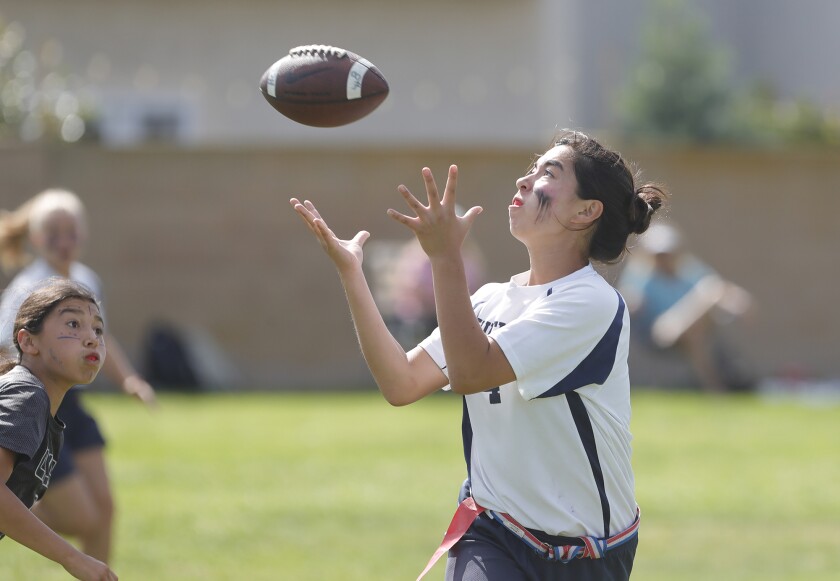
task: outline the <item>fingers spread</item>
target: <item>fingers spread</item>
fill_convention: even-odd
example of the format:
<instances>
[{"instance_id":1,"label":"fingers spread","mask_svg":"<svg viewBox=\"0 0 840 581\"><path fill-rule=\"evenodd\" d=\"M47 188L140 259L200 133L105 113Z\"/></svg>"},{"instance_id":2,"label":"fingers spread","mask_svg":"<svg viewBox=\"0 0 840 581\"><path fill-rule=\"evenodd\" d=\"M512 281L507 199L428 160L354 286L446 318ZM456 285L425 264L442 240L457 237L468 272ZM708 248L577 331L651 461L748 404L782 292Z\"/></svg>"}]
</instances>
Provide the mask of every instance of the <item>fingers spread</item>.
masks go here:
<instances>
[{"instance_id":1,"label":"fingers spread","mask_svg":"<svg viewBox=\"0 0 840 581\"><path fill-rule=\"evenodd\" d=\"M463 218L470 224L474 221L477 216L483 211L483 208L479 206L473 206L464 214Z\"/></svg>"},{"instance_id":2,"label":"fingers spread","mask_svg":"<svg viewBox=\"0 0 840 581\"><path fill-rule=\"evenodd\" d=\"M314 222L315 225L321 233L325 238L334 238L335 236L333 232L323 220L318 217Z\"/></svg>"},{"instance_id":3,"label":"fingers spread","mask_svg":"<svg viewBox=\"0 0 840 581\"><path fill-rule=\"evenodd\" d=\"M407 226L413 230L416 230L416 225L419 220L418 218L413 218L405 215L397 211L392 209L388 209L386 214L393 219Z\"/></svg>"},{"instance_id":4,"label":"fingers spread","mask_svg":"<svg viewBox=\"0 0 840 581\"><path fill-rule=\"evenodd\" d=\"M313 215L314 216L319 219L322 219L320 214L316 207L315 207L313 203L308 200L304 201L304 205Z\"/></svg>"},{"instance_id":5,"label":"fingers spread","mask_svg":"<svg viewBox=\"0 0 840 581\"><path fill-rule=\"evenodd\" d=\"M419 215L421 211L425 209L425 206L410 192L406 186L400 185L398 188L398 190L405 200L408 206L413 210Z\"/></svg>"},{"instance_id":6,"label":"fingers spread","mask_svg":"<svg viewBox=\"0 0 840 581\"><path fill-rule=\"evenodd\" d=\"M449 170L444 192L443 204L454 204L455 194L457 187L458 169L456 165L451 165Z\"/></svg>"},{"instance_id":7,"label":"fingers spread","mask_svg":"<svg viewBox=\"0 0 840 581\"><path fill-rule=\"evenodd\" d=\"M432 172L428 167L422 169L422 174L428 197L430 208L440 203L438 191Z\"/></svg>"},{"instance_id":8,"label":"fingers spread","mask_svg":"<svg viewBox=\"0 0 840 581\"><path fill-rule=\"evenodd\" d=\"M303 221L311 231L317 233L314 224L315 218L310 211L306 209L303 205L298 202L294 207L295 212L300 216Z\"/></svg>"},{"instance_id":9,"label":"fingers spread","mask_svg":"<svg viewBox=\"0 0 840 581\"><path fill-rule=\"evenodd\" d=\"M352 241L360 246L363 246L370 236L369 232L365 231L359 231L354 237Z\"/></svg>"}]
</instances>

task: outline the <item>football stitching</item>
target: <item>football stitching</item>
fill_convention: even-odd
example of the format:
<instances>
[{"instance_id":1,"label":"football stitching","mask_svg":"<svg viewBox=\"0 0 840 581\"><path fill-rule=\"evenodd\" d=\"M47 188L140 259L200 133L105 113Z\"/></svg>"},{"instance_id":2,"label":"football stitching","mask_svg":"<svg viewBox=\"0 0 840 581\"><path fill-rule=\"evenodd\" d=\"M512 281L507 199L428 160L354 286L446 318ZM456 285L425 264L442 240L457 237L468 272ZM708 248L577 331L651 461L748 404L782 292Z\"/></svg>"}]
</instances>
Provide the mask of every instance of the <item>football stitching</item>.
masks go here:
<instances>
[{"instance_id":1,"label":"football stitching","mask_svg":"<svg viewBox=\"0 0 840 581\"><path fill-rule=\"evenodd\" d=\"M305 56L317 54L320 55L334 56L337 58L344 58L348 56L348 51L340 48L327 45L307 45L293 48L289 53L292 56Z\"/></svg>"}]
</instances>

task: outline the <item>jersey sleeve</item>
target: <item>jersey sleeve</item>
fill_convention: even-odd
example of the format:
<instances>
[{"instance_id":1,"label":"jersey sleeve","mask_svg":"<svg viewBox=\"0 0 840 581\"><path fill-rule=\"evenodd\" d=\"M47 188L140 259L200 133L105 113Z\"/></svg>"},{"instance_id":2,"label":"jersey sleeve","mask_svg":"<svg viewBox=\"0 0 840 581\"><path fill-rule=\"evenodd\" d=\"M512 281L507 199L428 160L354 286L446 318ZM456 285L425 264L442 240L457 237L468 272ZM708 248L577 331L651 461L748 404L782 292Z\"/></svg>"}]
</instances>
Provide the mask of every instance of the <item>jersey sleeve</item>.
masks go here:
<instances>
[{"instance_id":1,"label":"jersey sleeve","mask_svg":"<svg viewBox=\"0 0 840 581\"><path fill-rule=\"evenodd\" d=\"M12 284L4 291L0 300L0 346L10 354L15 354L13 334L15 320L20 306L28 295L31 290L27 287Z\"/></svg>"},{"instance_id":2,"label":"jersey sleeve","mask_svg":"<svg viewBox=\"0 0 840 581\"><path fill-rule=\"evenodd\" d=\"M14 324L18 311L25 300L44 280L50 276L51 268L41 259L37 259L16 275L5 289L0 300L0 345L14 355L16 351L13 345L13 334Z\"/></svg>"},{"instance_id":3,"label":"jersey sleeve","mask_svg":"<svg viewBox=\"0 0 840 581\"><path fill-rule=\"evenodd\" d=\"M435 363L448 378L448 373L439 328L436 328L428 337L420 342L419 346L421 347L428 353Z\"/></svg>"},{"instance_id":4,"label":"jersey sleeve","mask_svg":"<svg viewBox=\"0 0 840 581\"><path fill-rule=\"evenodd\" d=\"M448 377L446 362L439 328L436 328L427 338L420 342L419 346L423 348L431 357L444 373ZM471 302L474 312L478 312L483 304L499 285L499 283L488 283L477 290L471 297Z\"/></svg>"},{"instance_id":5,"label":"jersey sleeve","mask_svg":"<svg viewBox=\"0 0 840 581\"><path fill-rule=\"evenodd\" d=\"M35 386L24 384L11 384L0 390L0 447L4 448L31 459L36 452L42 441L47 428L47 419L49 412L49 398L43 390Z\"/></svg>"},{"instance_id":6,"label":"jersey sleeve","mask_svg":"<svg viewBox=\"0 0 840 581\"><path fill-rule=\"evenodd\" d=\"M558 291L534 302L521 316L492 332L490 336L495 340L505 354L517 378L515 383L522 397L527 400L565 393L586 385L603 383L614 365L617 341L624 319L624 304L617 292L609 286L578 285Z\"/></svg>"}]
</instances>

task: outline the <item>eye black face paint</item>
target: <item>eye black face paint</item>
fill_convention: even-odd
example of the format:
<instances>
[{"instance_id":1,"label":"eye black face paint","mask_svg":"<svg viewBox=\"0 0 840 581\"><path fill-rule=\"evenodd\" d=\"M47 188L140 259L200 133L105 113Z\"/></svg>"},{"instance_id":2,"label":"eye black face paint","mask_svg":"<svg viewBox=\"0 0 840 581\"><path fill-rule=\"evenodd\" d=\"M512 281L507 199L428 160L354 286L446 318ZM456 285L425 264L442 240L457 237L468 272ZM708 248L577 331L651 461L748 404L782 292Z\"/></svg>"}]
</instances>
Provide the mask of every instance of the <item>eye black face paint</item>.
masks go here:
<instances>
[{"instance_id":1,"label":"eye black face paint","mask_svg":"<svg viewBox=\"0 0 840 581\"><path fill-rule=\"evenodd\" d=\"M540 221L544 219L549 210L551 206L552 200L540 189L535 189L534 194L538 201L539 209L536 221Z\"/></svg>"}]
</instances>

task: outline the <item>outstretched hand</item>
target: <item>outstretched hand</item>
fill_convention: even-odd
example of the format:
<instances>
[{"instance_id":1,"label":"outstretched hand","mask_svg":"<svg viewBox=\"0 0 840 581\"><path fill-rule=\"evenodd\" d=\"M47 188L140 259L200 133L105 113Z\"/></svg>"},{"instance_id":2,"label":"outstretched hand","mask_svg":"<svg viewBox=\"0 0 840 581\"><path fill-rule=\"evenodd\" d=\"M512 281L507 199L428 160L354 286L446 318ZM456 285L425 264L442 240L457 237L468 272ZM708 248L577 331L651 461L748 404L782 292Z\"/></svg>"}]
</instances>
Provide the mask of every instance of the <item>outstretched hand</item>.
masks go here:
<instances>
[{"instance_id":1,"label":"outstretched hand","mask_svg":"<svg viewBox=\"0 0 840 581\"><path fill-rule=\"evenodd\" d=\"M463 216L456 215L456 193L458 170L457 165L450 166L442 200L439 195L437 185L429 168L423 168L422 172L428 199L428 205L423 204L403 185L397 187L411 210L416 214L414 218L391 209L388 210L388 215L413 231L426 254L431 258L455 252L459 252L473 222L482 211L480 206L471 207Z\"/></svg>"},{"instance_id":2,"label":"outstretched hand","mask_svg":"<svg viewBox=\"0 0 840 581\"><path fill-rule=\"evenodd\" d=\"M349 268L361 267L363 259L363 246L371 234L366 231L360 231L350 240L339 239L329 227L313 204L309 201L300 202L297 198L291 198L290 203L316 237L327 254L334 263L339 271Z\"/></svg>"},{"instance_id":3,"label":"outstretched hand","mask_svg":"<svg viewBox=\"0 0 840 581\"><path fill-rule=\"evenodd\" d=\"M150 409L156 409L158 405L154 388L148 382L138 375L131 375L123 379L122 388L125 393L134 397L144 404Z\"/></svg>"}]
</instances>

